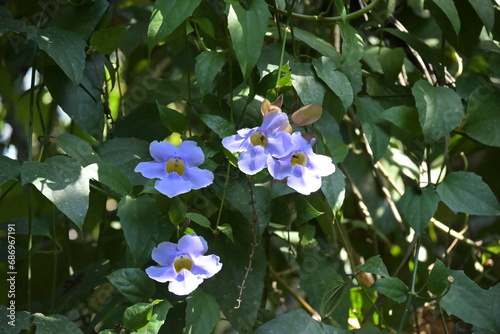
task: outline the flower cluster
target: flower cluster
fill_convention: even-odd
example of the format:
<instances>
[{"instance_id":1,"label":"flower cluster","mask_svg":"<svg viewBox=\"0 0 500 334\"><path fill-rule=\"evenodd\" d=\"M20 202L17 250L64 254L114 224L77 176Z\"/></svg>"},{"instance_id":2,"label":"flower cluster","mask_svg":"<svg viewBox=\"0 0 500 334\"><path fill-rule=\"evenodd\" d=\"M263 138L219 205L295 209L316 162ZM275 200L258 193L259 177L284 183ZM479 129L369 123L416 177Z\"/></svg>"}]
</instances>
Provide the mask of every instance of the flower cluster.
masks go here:
<instances>
[{"instance_id":1,"label":"flower cluster","mask_svg":"<svg viewBox=\"0 0 500 334\"><path fill-rule=\"evenodd\" d=\"M141 173L144 177L152 179L158 179L155 183L155 187L158 191L171 198L180 194L186 193L193 189L199 189L208 186L213 182L214 176L212 172L196 167L204 162L205 157L202 151L194 141L184 141L177 147L168 142L163 142L153 141L150 145L150 153L154 160L150 162L141 162L136 166L135 171Z\"/></svg>"},{"instance_id":2,"label":"flower cluster","mask_svg":"<svg viewBox=\"0 0 500 334\"><path fill-rule=\"evenodd\" d=\"M267 167L272 177L278 180L286 180L288 186L305 195L318 190L321 186L321 177L334 173L335 167L330 157L313 153L314 139L307 141L300 132L290 133L291 127L287 116L279 107L272 105L266 100L263 104L263 121L261 126L250 129L246 128L238 131L236 135L230 136L223 139L222 143L225 148L234 152L242 152L238 160L238 166L240 170L249 175L254 175ZM318 119L321 111L316 104L299 109L291 119L300 119L299 125L309 124Z\"/></svg>"},{"instance_id":3,"label":"flower cluster","mask_svg":"<svg viewBox=\"0 0 500 334\"><path fill-rule=\"evenodd\" d=\"M161 266L150 266L145 270L149 277L161 283L169 282L168 290L177 295L187 295L196 289L202 282L218 273L222 267L219 257L215 255L204 256L208 248L207 243L204 238L193 234L189 234L180 238L177 244L169 242L163 242L153 249L151 258Z\"/></svg>"}]
</instances>

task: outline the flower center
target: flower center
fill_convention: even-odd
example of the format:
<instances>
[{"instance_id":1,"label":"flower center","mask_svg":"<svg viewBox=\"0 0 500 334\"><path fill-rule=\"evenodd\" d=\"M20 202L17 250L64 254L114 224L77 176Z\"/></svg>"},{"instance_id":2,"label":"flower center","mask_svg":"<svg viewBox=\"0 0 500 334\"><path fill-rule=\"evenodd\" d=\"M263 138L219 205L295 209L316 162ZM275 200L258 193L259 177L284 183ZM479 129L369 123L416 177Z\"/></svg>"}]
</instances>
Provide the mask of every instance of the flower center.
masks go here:
<instances>
[{"instance_id":1,"label":"flower center","mask_svg":"<svg viewBox=\"0 0 500 334\"><path fill-rule=\"evenodd\" d=\"M307 163L307 157L305 153L299 151L292 154L291 159L291 163L292 167L295 167L297 165L305 166Z\"/></svg>"},{"instance_id":2,"label":"flower center","mask_svg":"<svg viewBox=\"0 0 500 334\"><path fill-rule=\"evenodd\" d=\"M186 255L181 255L177 257L174 262L174 266L176 273L178 273L182 270L185 269L189 271L191 271L192 267L193 267L193 263L190 257Z\"/></svg>"},{"instance_id":3,"label":"flower center","mask_svg":"<svg viewBox=\"0 0 500 334\"><path fill-rule=\"evenodd\" d=\"M185 166L183 161L181 159L177 158L172 158L168 160L166 164L166 169L167 173L177 172L181 177L182 176L185 170Z\"/></svg>"},{"instance_id":4,"label":"flower center","mask_svg":"<svg viewBox=\"0 0 500 334\"><path fill-rule=\"evenodd\" d=\"M260 146L266 147L267 145L267 138L264 132L260 131L255 131L250 137L250 141L253 146L262 145Z\"/></svg>"}]
</instances>

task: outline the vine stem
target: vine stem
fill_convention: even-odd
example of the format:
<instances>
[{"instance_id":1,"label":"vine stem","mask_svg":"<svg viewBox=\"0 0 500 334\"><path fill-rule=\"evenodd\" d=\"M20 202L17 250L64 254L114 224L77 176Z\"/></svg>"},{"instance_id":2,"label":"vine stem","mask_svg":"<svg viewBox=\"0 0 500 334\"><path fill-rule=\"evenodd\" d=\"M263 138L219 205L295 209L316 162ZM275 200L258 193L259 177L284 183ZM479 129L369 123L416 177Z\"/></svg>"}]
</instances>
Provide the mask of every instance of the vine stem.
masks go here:
<instances>
[{"instance_id":1,"label":"vine stem","mask_svg":"<svg viewBox=\"0 0 500 334\"><path fill-rule=\"evenodd\" d=\"M410 307L416 294L415 289L416 279L418 264L418 258L419 252L421 245L421 239L418 235L414 235L417 239L414 258L414 266L412 276L410 292L408 293L408 297L404 313L402 318L398 329L398 333L402 333L405 321L406 321Z\"/></svg>"},{"instance_id":2,"label":"vine stem","mask_svg":"<svg viewBox=\"0 0 500 334\"><path fill-rule=\"evenodd\" d=\"M253 271L252 265L256 247L257 247L257 228L258 218L256 212L252 184L249 177L247 183L249 189L250 201L249 203L251 207L253 218L251 222L252 224L252 231L253 239L251 244L251 248L249 257L248 264L245 268L245 274L242 281L241 285L238 286L239 290L238 298L236 299L237 305L233 308L239 309L241 305L242 297L250 271Z\"/></svg>"}]
</instances>

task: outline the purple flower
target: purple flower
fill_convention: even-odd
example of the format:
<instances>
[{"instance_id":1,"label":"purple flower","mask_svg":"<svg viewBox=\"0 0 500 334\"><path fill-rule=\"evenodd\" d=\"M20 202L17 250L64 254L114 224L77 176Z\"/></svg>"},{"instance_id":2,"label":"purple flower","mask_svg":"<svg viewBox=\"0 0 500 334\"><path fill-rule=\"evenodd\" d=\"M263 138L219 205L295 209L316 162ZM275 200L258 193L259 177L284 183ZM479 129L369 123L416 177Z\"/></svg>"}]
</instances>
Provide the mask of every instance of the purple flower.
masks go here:
<instances>
[{"instance_id":1,"label":"purple flower","mask_svg":"<svg viewBox=\"0 0 500 334\"><path fill-rule=\"evenodd\" d=\"M212 172L196 167L204 162L204 154L194 141L184 141L177 147L167 142L163 142L153 141L150 145L150 153L154 160L150 162L141 162L136 166L135 171L141 173L144 177L152 179L158 179L155 183L155 188L160 192L171 198L180 194L188 192L193 189L199 189L208 186L213 182L214 176Z\"/></svg>"},{"instance_id":2,"label":"purple flower","mask_svg":"<svg viewBox=\"0 0 500 334\"><path fill-rule=\"evenodd\" d=\"M267 165L267 160L269 156L281 157L287 154L291 143L290 134L285 131L289 126L288 116L279 110L269 112L265 115L262 126L250 129L247 128L237 131L237 135L230 136L223 139L222 143L225 148L231 151L238 152L243 152L238 159L238 166L240 170L249 175L253 175L264 169Z\"/></svg>"},{"instance_id":3,"label":"purple flower","mask_svg":"<svg viewBox=\"0 0 500 334\"><path fill-rule=\"evenodd\" d=\"M222 264L218 256L214 255L203 256L208 249L207 242L201 237L194 234L189 234L180 238L177 244L169 242L163 242L153 249L151 258L161 266L152 266L145 269L149 277L161 283L170 282L168 287L169 291L177 295L187 295L196 289L204 280L213 276L221 270Z\"/></svg>"},{"instance_id":4,"label":"purple flower","mask_svg":"<svg viewBox=\"0 0 500 334\"><path fill-rule=\"evenodd\" d=\"M317 191L321 186L321 177L331 175L335 170L335 166L332 162L331 158L323 155L315 154L312 149L312 145L314 145L314 138L310 143L305 140L299 132L291 134L293 148L287 155L277 159L269 157L267 161L269 173L276 179L281 180L287 178L287 184L301 194L308 195L312 192Z\"/></svg>"}]
</instances>

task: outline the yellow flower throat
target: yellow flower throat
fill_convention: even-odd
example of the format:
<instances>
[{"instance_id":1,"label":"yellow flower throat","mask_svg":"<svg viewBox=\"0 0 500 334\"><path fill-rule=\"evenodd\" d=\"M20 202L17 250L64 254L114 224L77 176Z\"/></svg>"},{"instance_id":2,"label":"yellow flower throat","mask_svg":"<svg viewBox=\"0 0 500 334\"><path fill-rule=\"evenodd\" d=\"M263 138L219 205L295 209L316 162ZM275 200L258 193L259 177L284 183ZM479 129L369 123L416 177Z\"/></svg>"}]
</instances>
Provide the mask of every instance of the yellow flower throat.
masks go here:
<instances>
[{"instance_id":1,"label":"yellow flower throat","mask_svg":"<svg viewBox=\"0 0 500 334\"><path fill-rule=\"evenodd\" d=\"M291 163L292 167L295 167L297 165L305 166L307 163L307 159L308 161L306 154L305 154L302 152L295 152L291 157Z\"/></svg>"},{"instance_id":2,"label":"yellow flower throat","mask_svg":"<svg viewBox=\"0 0 500 334\"><path fill-rule=\"evenodd\" d=\"M267 138L264 132L260 131L255 131L250 137L250 141L253 146L261 145L262 146L265 148L267 145Z\"/></svg>"},{"instance_id":3,"label":"yellow flower throat","mask_svg":"<svg viewBox=\"0 0 500 334\"><path fill-rule=\"evenodd\" d=\"M192 267L193 267L193 263L190 257L185 255L181 255L177 257L174 262L174 268L177 273L178 273L183 269L187 269L185 270L191 271Z\"/></svg>"},{"instance_id":4,"label":"yellow flower throat","mask_svg":"<svg viewBox=\"0 0 500 334\"><path fill-rule=\"evenodd\" d=\"M182 176L185 171L185 166L184 162L181 159L177 158L172 158L168 160L166 164L166 169L167 173L170 173L175 172L181 176Z\"/></svg>"}]
</instances>

